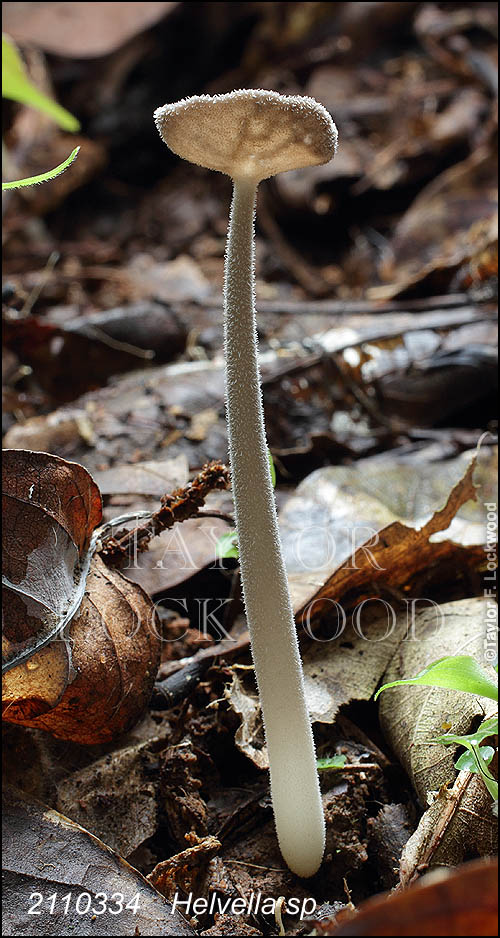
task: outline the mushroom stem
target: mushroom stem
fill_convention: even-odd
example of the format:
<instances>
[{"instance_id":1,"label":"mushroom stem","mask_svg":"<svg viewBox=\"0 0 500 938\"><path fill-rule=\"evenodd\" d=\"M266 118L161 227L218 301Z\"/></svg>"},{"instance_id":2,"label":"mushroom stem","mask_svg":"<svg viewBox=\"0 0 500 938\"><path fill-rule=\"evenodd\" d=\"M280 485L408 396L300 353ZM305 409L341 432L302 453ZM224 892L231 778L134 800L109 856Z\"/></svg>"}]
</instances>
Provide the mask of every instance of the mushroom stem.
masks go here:
<instances>
[{"instance_id":1,"label":"mushroom stem","mask_svg":"<svg viewBox=\"0 0 500 938\"><path fill-rule=\"evenodd\" d=\"M302 669L290 596L282 553L267 451L258 359L255 307L255 272L254 219L257 184L253 181L239 178L234 183L225 265L225 326L226 400L229 446L243 594L263 717L270 768L271 793L278 840L283 857L294 872L303 877L312 876L320 866L325 846L325 828L311 725L306 704Z\"/></svg>"}]
</instances>

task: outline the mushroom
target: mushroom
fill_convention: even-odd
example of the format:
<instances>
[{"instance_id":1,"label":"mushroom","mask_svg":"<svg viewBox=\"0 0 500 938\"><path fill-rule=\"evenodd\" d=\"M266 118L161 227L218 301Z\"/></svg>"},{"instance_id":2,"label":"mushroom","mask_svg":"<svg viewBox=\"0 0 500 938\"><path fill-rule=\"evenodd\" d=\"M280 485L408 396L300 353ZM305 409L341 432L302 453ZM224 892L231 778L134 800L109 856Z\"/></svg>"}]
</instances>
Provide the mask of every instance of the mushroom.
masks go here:
<instances>
[{"instance_id":1,"label":"mushroom","mask_svg":"<svg viewBox=\"0 0 500 938\"><path fill-rule=\"evenodd\" d=\"M194 96L156 109L154 117L160 136L174 153L198 165L227 174L234 180L225 262L224 319L227 427L243 594L268 750L272 802L279 847L290 869L303 878L311 876L318 870L324 853L325 831L313 736L305 698L303 674L292 607L282 553L265 434L256 334L254 219L257 183L280 172L326 163L334 156L338 136L327 109L309 97L287 96L267 90L239 90L228 94Z\"/></svg>"}]
</instances>

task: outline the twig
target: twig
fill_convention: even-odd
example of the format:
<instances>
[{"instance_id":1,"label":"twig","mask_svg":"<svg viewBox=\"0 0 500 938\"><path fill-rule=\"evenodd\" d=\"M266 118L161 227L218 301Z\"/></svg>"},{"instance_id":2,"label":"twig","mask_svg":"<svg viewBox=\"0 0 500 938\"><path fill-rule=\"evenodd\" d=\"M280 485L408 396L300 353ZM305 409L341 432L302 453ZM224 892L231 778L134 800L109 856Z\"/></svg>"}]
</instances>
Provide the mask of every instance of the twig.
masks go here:
<instances>
[{"instance_id":1,"label":"twig","mask_svg":"<svg viewBox=\"0 0 500 938\"><path fill-rule=\"evenodd\" d=\"M459 309L471 305L471 297L465 293L458 293L444 296L403 300L377 301L363 299L359 300L318 299L312 300L297 300L284 297L277 300L270 300L260 299L258 303L259 313L264 314L305 315L345 316L350 315L380 315L389 313L424 312L434 312L441 310ZM222 309L222 305L213 303L209 308L213 310ZM472 304L476 310L484 304Z\"/></svg>"},{"instance_id":2,"label":"twig","mask_svg":"<svg viewBox=\"0 0 500 938\"><path fill-rule=\"evenodd\" d=\"M150 703L151 709L161 711L170 709L188 696L197 686L211 664L211 659L207 657L194 660L188 665L162 681L156 682Z\"/></svg>"},{"instance_id":3,"label":"twig","mask_svg":"<svg viewBox=\"0 0 500 938\"><path fill-rule=\"evenodd\" d=\"M209 493L214 490L227 488L230 484L229 470L223 463L215 462L205 465L197 476L184 487L162 497L160 509L149 516L144 523L118 537L111 535L104 540L99 553L107 563L118 563L128 558L131 548L137 553L146 550L151 539L177 523L199 515L202 507Z\"/></svg>"},{"instance_id":4,"label":"twig","mask_svg":"<svg viewBox=\"0 0 500 938\"><path fill-rule=\"evenodd\" d=\"M220 511L216 510L206 510L200 509L197 514L197 517L202 518L213 518L224 521L233 527L235 523L234 515Z\"/></svg>"}]
</instances>

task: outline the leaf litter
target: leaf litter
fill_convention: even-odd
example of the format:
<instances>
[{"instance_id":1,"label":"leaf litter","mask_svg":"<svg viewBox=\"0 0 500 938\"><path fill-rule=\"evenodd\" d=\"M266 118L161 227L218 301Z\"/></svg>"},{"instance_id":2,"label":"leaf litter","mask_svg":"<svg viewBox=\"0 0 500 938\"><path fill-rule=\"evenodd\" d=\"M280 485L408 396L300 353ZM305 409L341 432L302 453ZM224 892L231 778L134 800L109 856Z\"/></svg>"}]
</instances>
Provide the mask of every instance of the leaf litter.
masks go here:
<instances>
[{"instance_id":1,"label":"leaf litter","mask_svg":"<svg viewBox=\"0 0 500 938\"><path fill-rule=\"evenodd\" d=\"M430 487L423 502L417 492L413 491L413 502L408 498L412 490L407 485L415 479L415 467L408 473L403 459L400 474L380 474L376 459L371 476L365 469L360 473L361 499L356 505L361 531L369 523L378 529L377 543L373 544L371 537L366 545L362 544L351 554L353 544L343 546L349 557L330 576L315 557L315 569L325 574L319 590L316 583L312 582L307 562L299 592L299 599L295 603L298 614L298 624L304 623L304 609L309 601L323 609L321 616L316 611L308 624L327 632L320 642L306 642L303 651L306 686L313 720L323 723L333 723L339 708L354 700L369 699L384 676L391 676L391 672L386 670L392 655L400 663L400 643L404 648L408 630L407 615L402 616L392 634L387 639L387 617L381 618L379 611L371 610L361 635L355 633L352 622L334 642L328 632L329 627L328 602L333 595L349 609L360 597L365 598L379 585L380 590L390 589L393 593L407 585L416 574L436 564L440 570L451 555L454 566L458 555L463 554L462 564L472 571L477 570L484 552L477 545L477 528L469 515L456 540L464 539L464 545L452 540L432 542L430 536L449 528L454 516L476 493L473 481L476 459L471 461L464 475L460 477L467 460L465 456L446 468L448 482L441 481L434 494ZM182 728L184 743L191 747L190 737L193 732L207 741L222 719L223 733L234 733L234 744L261 770L266 767L265 750L260 723L260 718L257 698L246 690L238 677L238 671L226 671L223 666L216 683L204 681L200 687L207 703L212 704L199 725L201 712L196 705L192 710L185 711L178 729L173 731L173 737ZM369 854L367 850L369 839L367 824L362 820L365 809L364 793L366 798L381 786L380 767L367 786L366 782L362 784L356 774L349 776L349 763L341 773L342 781L325 792L325 809L332 830L343 829L343 816L348 817L352 841L350 848L342 833L340 846L331 847L336 860L330 868L329 877L339 877L339 850L343 870L350 869L354 882L358 871L368 862ZM136 785L141 792L142 811L138 808L136 819L128 818L127 828L117 827L118 842L124 851L130 849L133 853L149 840L155 841L156 825L166 824L170 839L173 833L168 811L163 816L162 801L154 783L141 781L144 759L156 761L153 753L159 744L144 744L138 752L139 763L133 749L129 756L118 753L112 765L114 774L123 777L124 765L133 791ZM101 778L97 763L77 774L69 786L67 781L59 796L61 805L71 811L71 794L63 797L63 791L80 790L79 804L86 805L83 809L73 809L80 821L90 810L89 823L99 835L106 828L92 804L102 804L102 796L93 792L96 780ZM194 794L200 790L197 782L192 792L195 800L191 806L181 809L182 822L176 837L178 845L182 833L188 828L196 832L198 837L217 837L217 827L208 828L206 819L200 824L200 818L216 820L209 808L211 801L210 786L205 794L204 784L200 782L202 795ZM241 851L235 854L234 842L230 848L230 859L244 864L248 862L253 863L261 848L272 857L273 825L268 812L269 839L250 833L241 843ZM432 814L432 829L443 828L443 818L451 814L455 827L442 829L437 854L441 858L449 836L455 845L457 835L453 833L460 821L460 811L450 812L449 801L438 797L435 804L428 809ZM99 720L92 719L92 697L85 685L83 693L88 711L85 735L79 729L79 736L73 736L80 742L103 742L122 727L119 716L115 723L105 714L105 722L110 735L99 736ZM333 501L341 520L345 511L352 513L353 486L355 482L351 474L349 481L341 470L333 486L335 497ZM64 699L62 709L56 705L47 715L31 720L24 715L22 721L27 725L50 728L51 719L56 720L52 729L58 736L62 724L63 734L67 731L64 727L73 722L71 712L65 713ZM332 470L320 470L311 477L310 487L323 509L332 502ZM483 807L481 818L485 831L489 829L490 840L485 841L486 833L481 836L478 828L478 851L484 850L486 842L491 851L491 817L488 825L488 805L483 792L477 792L477 779L471 778L467 791L468 798L475 796L476 810L482 795ZM88 677L95 668L95 649L99 647L99 638L94 625L92 629L92 646L87 653L89 657L82 667L77 663L79 678ZM113 785L109 779L103 783L110 803L114 805L115 818L125 793L118 784L116 795L113 794ZM490 485L492 465L491 452L481 460L483 484ZM434 627L434 617L424 610L418 613L414 625L416 630L425 629L428 622ZM395 519L397 507L404 509L405 521L411 516L417 527L410 527ZM221 863L225 864L228 855L224 837L216 851ZM451 480L458 477L444 507L435 511L435 506L441 504ZM135 713L143 712L148 695L141 687L142 696L136 707ZM444 764L448 766L444 782L455 775L447 752ZM294 496L304 508L301 499L307 498L309 480L304 480L303 487L304 492ZM456 622L474 623L474 617L459 615L452 630L456 638ZM181 787L188 792L192 783L190 769ZM288 500L284 515L294 518L292 500ZM99 560L99 576L110 577L110 573ZM424 837L428 865L433 862L433 856ZM171 770L162 778L168 778L167 789L175 782ZM291 532L286 523L283 528L285 545ZM173 818L178 818L179 802L175 796ZM355 837L353 823L357 811L360 819ZM105 617L103 599L99 596L98 603L101 615ZM474 706L467 718L469 726L478 708ZM269 888L268 877L278 875L267 873L261 888ZM392 554L398 557L404 556L404 563L392 563ZM425 812L419 830L426 831L427 817ZM148 472L136 476L140 483L149 478ZM418 867L422 853L417 851L417 859L413 860L413 868ZM196 858L204 855L202 848L193 853L195 868ZM131 678L137 674L137 666L133 656ZM415 851L415 834L406 849ZM297 537L297 518L292 529L292 539ZM381 492L391 507L376 499L374 495L381 497ZM345 574L349 559L353 561L350 575ZM439 787L441 776L433 777L431 782ZM438 823L436 817L436 804L442 807ZM116 620L116 614L111 613L109 619L110 627ZM98 694L96 705L100 711L103 703ZM123 674L119 693L123 703ZM276 852L276 869L280 869L280 858ZM456 727L457 731L466 728L465 722ZM389 738L398 753L397 745L389 734ZM165 869L171 869L170 861L165 861ZM396 478L401 488L401 495L395 485ZM75 637L73 653L79 648ZM387 551L391 552L391 564L387 560ZM419 670L415 662L409 671ZM252 883L256 883L256 874L252 871ZM309 547L306 543L306 561L309 556ZM366 770L363 777L370 778L370 771ZM468 827L468 842L470 846L470 821ZM219 692L215 691L216 684L221 681ZM117 706L111 699L111 712ZM36 454L31 454L31 462L36 461ZM311 509L305 512L310 522ZM342 501L345 497L348 508L343 507ZM107 840L113 840L113 835L109 831ZM390 577L380 573L390 570ZM423 748L426 753L431 749L424 744ZM400 760L405 764L405 757L400 753ZM110 662L105 660L108 675ZM461 797L467 811L467 800ZM220 770L215 764L215 777ZM131 722L129 713L125 727ZM472 603L480 604L481 600L471 600ZM413 650L410 642L405 649ZM148 823L151 834L147 839ZM434 736L439 726L432 729ZM76 717L76 726L82 718ZM325 480L317 484L324 474ZM88 589L92 596L92 583ZM97 687L101 679L98 672ZM266 794L263 786L261 798ZM384 563L372 563L383 559ZM451 857L457 858L456 851ZM221 667L216 665L216 673ZM199 808L194 807L198 800ZM15 675L15 668L10 673ZM164 751L161 760L166 756Z\"/></svg>"},{"instance_id":2,"label":"leaf litter","mask_svg":"<svg viewBox=\"0 0 500 938\"><path fill-rule=\"evenodd\" d=\"M496 237L494 18L489 3L451 9L450 5L347 4L328 15L319 4L260 5L251 30L239 4L229 5L223 25L213 4L200 5L200 30L244 56L229 82L304 90L330 107L341 128L343 144L332 166L281 177L264 188L257 238L259 317L267 424L279 477L277 493L320 757L344 760L342 768L321 775L329 835L324 871L307 889L284 870L276 846L265 777L265 752L234 563L216 561L214 533L230 528L231 502L226 492L210 497L213 518L189 520L153 540L137 574L148 596L97 557L88 582L94 602L75 627L74 648L95 684L74 683L87 720L58 692L67 682L67 648L47 644L18 694L33 703L35 675L52 674L36 697L48 727L52 713L80 743L59 741L37 729L8 724L10 778L93 831L168 890L183 886L226 899L252 893L315 896L325 915L349 906L343 876L356 902L397 882L410 883L428 866L492 850L490 807L478 778L455 770L449 750L421 743L408 753L389 724L385 742L370 695L387 675L418 670L412 643L405 640L407 600L424 595L437 602L453 625L451 647L480 616L484 569L484 517L467 497L481 480L480 501L492 502L493 447L483 445L472 482L467 453L494 416ZM106 32L87 21L81 4L82 58L67 71L71 50L53 4L49 31L42 11L28 23L35 47L53 40L64 54L46 61L36 47L25 54L32 75L55 81L65 104L83 120L77 172L34 192L8 196L5 215L6 445L50 452L82 463L101 488L106 521L118 514L158 510L159 499L225 453L220 289L224 246L225 181L166 165L144 123L169 82L184 92L183 75L189 61L189 88L227 90L228 76L196 54L179 60L178 31L188 13L185 4L143 4ZM13 168L35 174L75 146L32 112L7 114L6 146ZM275 917L215 914L195 924L205 934L276 933ZM155 687L158 624L131 642L130 616L152 623L152 599L160 612L162 662ZM197 620L201 598L224 603L225 617ZM435 607L417 608L414 629L433 631ZM413 689L407 688L405 717L411 734L424 729L410 713ZM445 718L473 725L478 713L457 708ZM461 909L459 888L446 905L447 925ZM390 841L381 860L376 821ZM301 930L283 906L286 933ZM354 540L342 530L344 519L355 516ZM104 707L97 692L113 676ZM345 609L346 622L339 636L338 602ZM15 890L24 874L18 865L11 875ZM432 779L425 762L440 753ZM112 54L96 59L104 37ZM426 783L434 786L435 800L427 806ZM71 592L73 558L63 579ZM380 600L395 606L394 624ZM8 905L14 933L21 925ZM210 626L200 642L199 623Z\"/></svg>"}]
</instances>

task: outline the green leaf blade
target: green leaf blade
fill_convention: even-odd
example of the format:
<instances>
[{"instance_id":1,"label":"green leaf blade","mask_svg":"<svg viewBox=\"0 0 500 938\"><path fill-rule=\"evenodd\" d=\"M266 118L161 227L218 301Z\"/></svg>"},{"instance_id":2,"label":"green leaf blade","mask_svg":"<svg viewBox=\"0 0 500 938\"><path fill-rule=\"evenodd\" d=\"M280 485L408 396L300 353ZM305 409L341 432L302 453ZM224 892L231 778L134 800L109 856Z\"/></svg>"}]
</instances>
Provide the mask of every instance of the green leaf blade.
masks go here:
<instances>
[{"instance_id":1,"label":"green leaf blade","mask_svg":"<svg viewBox=\"0 0 500 938\"><path fill-rule=\"evenodd\" d=\"M65 161L53 169L39 175L9 182L2 182L2 191L21 188L40 184L51 180L62 174L74 161L78 154L80 147L76 147Z\"/></svg>"},{"instance_id":2,"label":"green leaf blade","mask_svg":"<svg viewBox=\"0 0 500 938\"><path fill-rule=\"evenodd\" d=\"M460 756L455 763L456 770L462 771L477 772L478 770L478 766L473 752L467 751ZM495 751L491 746L480 747L478 752L485 766L488 766L492 760L495 753Z\"/></svg>"},{"instance_id":3,"label":"green leaf blade","mask_svg":"<svg viewBox=\"0 0 500 938\"><path fill-rule=\"evenodd\" d=\"M73 115L51 98L39 90L31 81L26 73L23 63L16 47L9 37L2 35L2 96L9 99L34 108L50 117L64 130L74 133L80 129L80 123Z\"/></svg>"},{"instance_id":4,"label":"green leaf blade","mask_svg":"<svg viewBox=\"0 0 500 938\"><path fill-rule=\"evenodd\" d=\"M487 719L483 722L474 733L464 735L460 735L449 733L433 738L430 742L446 745L479 746L481 742L490 737L498 735L498 716Z\"/></svg>"},{"instance_id":5,"label":"green leaf blade","mask_svg":"<svg viewBox=\"0 0 500 938\"><path fill-rule=\"evenodd\" d=\"M346 765L346 755L336 755L334 756L325 758L317 759L316 763L318 771L335 770L340 770Z\"/></svg>"},{"instance_id":6,"label":"green leaf blade","mask_svg":"<svg viewBox=\"0 0 500 938\"><path fill-rule=\"evenodd\" d=\"M375 701L384 690L392 687L406 685L418 685L451 689L489 698L498 701L498 686L471 656L453 656L439 659L413 678L396 681L384 685L376 692Z\"/></svg>"},{"instance_id":7,"label":"green leaf blade","mask_svg":"<svg viewBox=\"0 0 500 938\"><path fill-rule=\"evenodd\" d=\"M276 488L276 471L271 451L268 448L268 456L270 472L271 476L271 480L273 488Z\"/></svg>"},{"instance_id":8,"label":"green leaf blade","mask_svg":"<svg viewBox=\"0 0 500 938\"><path fill-rule=\"evenodd\" d=\"M216 546L216 552L218 559L239 559L239 553L237 539L237 531L229 531L221 536L218 540Z\"/></svg>"}]
</instances>

